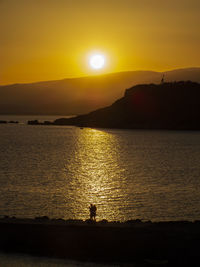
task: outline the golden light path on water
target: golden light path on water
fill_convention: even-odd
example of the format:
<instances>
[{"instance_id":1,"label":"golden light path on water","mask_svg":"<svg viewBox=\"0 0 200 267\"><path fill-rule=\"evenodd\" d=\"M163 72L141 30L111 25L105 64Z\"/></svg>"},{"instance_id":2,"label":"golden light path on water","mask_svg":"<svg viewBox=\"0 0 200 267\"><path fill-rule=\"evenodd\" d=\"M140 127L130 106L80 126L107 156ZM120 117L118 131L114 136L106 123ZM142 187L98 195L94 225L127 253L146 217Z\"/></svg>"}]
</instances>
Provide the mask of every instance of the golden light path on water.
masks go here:
<instances>
[{"instance_id":1,"label":"golden light path on water","mask_svg":"<svg viewBox=\"0 0 200 267\"><path fill-rule=\"evenodd\" d=\"M72 214L74 214L76 218L87 219L89 214L88 209L90 203L96 204L97 208L97 219L106 219L111 220L118 218L121 220L125 219L123 216L123 208L125 209L132 204L128 196L136 192L140 191L140 185L136 183L132 183L134 188L130 187L127 187L127 182L126 171L122 164L119 151L120 147L118 143L118 139L115 135L107 131L83 128L85 129L79 131L78 138L71 157L71 161L66 164L67 172L73 175L70 185L71 191L71 200L74 205L72 208Z\"/></svg>"},{"instance_id":2,"label":"golden light path on water","mask_svg":"<svg viewBox=\"0 0 200 267\"><path fill-rule=\"evenodd\" d=\"M83 129L79 134L77 145L74 151L72 162L67 168L75 175L71 187L79 185L74 195L76 199L74 203L78 203L75 209L79 209L81 213L85 213L81 217L85 217L86 213L88 217L88 207L90 203L95 203L98 208L98 218L112 217L113 212L117 218L116 209L111 203L115 201L122 195L120 183L115 180L113 176L117 173L124 171L119 168L118 161L118 148L115 136L106 132L94 129Z\"/></svg>"}]
</instances>

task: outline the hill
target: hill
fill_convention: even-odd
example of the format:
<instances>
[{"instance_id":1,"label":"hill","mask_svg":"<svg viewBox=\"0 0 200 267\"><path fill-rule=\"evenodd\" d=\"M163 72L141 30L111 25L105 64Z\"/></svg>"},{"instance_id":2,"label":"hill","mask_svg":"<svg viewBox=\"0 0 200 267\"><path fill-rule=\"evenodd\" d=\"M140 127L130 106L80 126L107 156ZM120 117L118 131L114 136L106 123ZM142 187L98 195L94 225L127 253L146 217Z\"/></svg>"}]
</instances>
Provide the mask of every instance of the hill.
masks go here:
<instances>
[{"instance_id":1,"label":"hill","mask_svg":"<svg viewBox=\"0 0 200 267\"><path fill-rule=\"evenodd\" d=\"M140 83L160 83L163 73L150 71L134 71L128 72L114 73L103 75L52 81L24 84L17 84L2 86L0 86L0 114L23 114L27 115L32 114L37 115L69 115L86 113L99 108L107 106L122 96L125 89ZM200 68L192 68L188 69L182 69L165 72L165 81L186 80L184 81L190 80L200 82Z\"/></svg>"},{"instance_id":2,"label":"hill","mask_svg":"<svg viewBox=\"0 0 200 267\"><path fill-rule=\"evenodd\" d=\"M158 84L146 84L138 85L126 90L124 95L125 96L115 102L110 106L92 112L88 114L79 116L69 119L57 119L54 123L58 125L73 125L94 127L107 128L118 128L141 129L155 129L196 130L196 129L200 130L200 84L188 81L189 82L178 82Z\"/></svg>"}]
</instances>

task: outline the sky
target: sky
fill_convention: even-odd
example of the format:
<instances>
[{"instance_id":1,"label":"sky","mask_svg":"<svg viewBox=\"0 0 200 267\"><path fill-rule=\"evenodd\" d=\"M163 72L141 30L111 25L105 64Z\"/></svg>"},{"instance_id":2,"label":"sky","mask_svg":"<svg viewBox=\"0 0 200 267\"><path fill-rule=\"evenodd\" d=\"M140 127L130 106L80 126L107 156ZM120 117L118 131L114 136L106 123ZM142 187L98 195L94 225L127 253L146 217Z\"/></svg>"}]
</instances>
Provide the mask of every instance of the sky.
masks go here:
<instances>
[{"instance_id":1,"label":"sky","mask_svg":"<svg viewBox=\"0 0 200 267\"><path fill-rule=\"evenodd\" d=\"M68 78L123 71L146 70L164 71L177 68L200 67L200 32L199 28L200 22L200 0L87 0L0 0L0 84L6 84ZM106 59L105 67L100 70L91 69L88 63L90 55L100 53L105 55Z\"/></svg>"}]
</instances>

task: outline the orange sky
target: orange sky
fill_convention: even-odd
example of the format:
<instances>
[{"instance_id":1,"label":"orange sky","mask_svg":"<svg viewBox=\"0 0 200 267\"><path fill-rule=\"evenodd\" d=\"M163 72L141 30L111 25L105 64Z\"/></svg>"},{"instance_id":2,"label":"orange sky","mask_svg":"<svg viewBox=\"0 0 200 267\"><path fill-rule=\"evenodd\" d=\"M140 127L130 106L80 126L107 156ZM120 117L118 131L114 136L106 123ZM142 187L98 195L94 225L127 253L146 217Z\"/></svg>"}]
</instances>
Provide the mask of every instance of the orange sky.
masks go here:
<instances>
[{"instance_id":1,"label":"orange sky","mask_svg":"<svg viewBox=\"0 0 200 267\"><path fill-rule=\"evenodd\" d=\"M0 84L46 80L50 80L89 75L100 73L134 70L155 70L160 71L177 68L200 66L200 55L199 51L200 43L200 0L194 0L92 0L0 0ZM88 56L95 51L103 53L107 56L107 66L102 70L97 72L88 67Z\"/></svg>"}]
</instances>

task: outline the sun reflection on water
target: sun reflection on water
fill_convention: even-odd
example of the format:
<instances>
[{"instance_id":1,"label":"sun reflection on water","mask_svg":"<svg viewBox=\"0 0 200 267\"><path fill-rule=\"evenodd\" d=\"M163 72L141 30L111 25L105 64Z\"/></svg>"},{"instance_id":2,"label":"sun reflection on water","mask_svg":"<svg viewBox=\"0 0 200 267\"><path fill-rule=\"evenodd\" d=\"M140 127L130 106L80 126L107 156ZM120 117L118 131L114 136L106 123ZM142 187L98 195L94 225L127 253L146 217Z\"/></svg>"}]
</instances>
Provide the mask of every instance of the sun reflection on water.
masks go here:
<instances>
[{"instance_id":1,"label":"sun reflection on water","mask_svg":"<svg viewBox=\"0 0 200 267\"><path fill-rule=\"evenodd\" d=\"M109 219L113 212L117 213L116 207L112 206L112 201L119 197L121 193L120 184L114 179L114 173L120 172L121 170L118 165L118 149L117 140L115 139L115 135L104 131L86 128L80 131L75 147L72 164L69 164L68 169L70 171L75 175L71 181L71 185L74 190L75 203L77 203L76 209L80 209L80 218L88 218L88 207L90 203L95 203L98 209L97 214L99 219L105 218ZM110 196L112 191L112 197Z\"/></svg>"}]
</instances>

